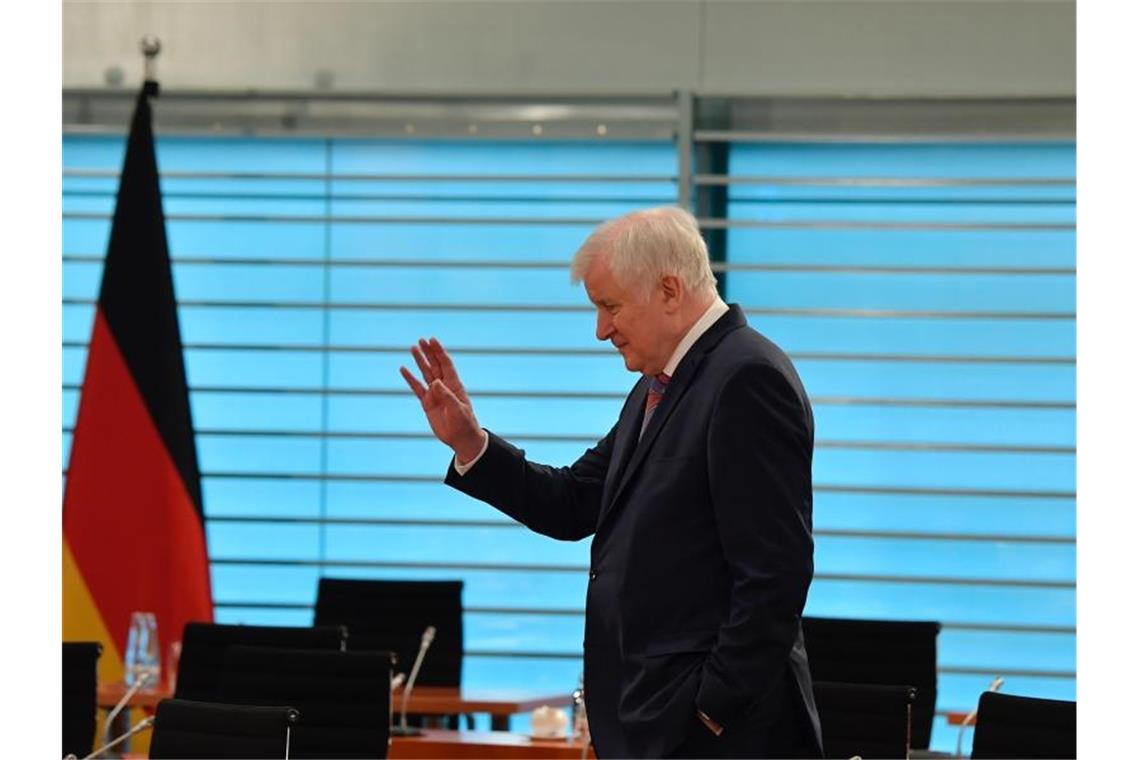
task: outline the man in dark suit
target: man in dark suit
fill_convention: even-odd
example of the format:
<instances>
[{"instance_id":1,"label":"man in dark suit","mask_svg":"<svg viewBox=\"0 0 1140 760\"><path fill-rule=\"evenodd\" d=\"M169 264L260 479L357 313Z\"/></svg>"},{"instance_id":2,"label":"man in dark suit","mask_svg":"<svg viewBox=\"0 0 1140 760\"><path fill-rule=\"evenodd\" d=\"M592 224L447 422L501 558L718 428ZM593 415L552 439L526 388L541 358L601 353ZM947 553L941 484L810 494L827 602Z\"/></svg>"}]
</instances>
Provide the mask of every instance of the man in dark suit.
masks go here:
<instances>
[{"instance_id":1,"label":"man in dark suit","mask_svg":"<svg viewBox=\"0 0 1140 760\"><path fill-rule=\"evenodd\" d=\"M811 462L814 424L809 400L789 359L778 347L748 326L741 308L721 302L695 218L677 207L637 211L598 227L575 256L571 272L597 308L597 339L613 343L630 371L641 373L611 431L571 466L556 468L527 461L524 452L481 428L449 356L434 338L411 349L424 382L403 367L400 371L421 402L434 434L456 452L446 483L493 506L541 534L574 541L592 534L584 648L587 715L595 748L600 757L821 757L822 749L800 619L813 571Z\"/></svg>"}]
</instances>

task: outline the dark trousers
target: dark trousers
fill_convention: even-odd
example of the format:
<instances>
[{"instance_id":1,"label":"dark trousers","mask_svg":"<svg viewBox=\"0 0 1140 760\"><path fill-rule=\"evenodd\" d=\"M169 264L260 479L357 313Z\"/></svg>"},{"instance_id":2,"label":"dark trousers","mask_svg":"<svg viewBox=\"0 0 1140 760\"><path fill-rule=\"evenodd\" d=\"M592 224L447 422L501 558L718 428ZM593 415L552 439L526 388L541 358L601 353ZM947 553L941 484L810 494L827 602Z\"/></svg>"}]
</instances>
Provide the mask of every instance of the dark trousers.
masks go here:
<instances>
[{"instance_id":1,"label":"dark trousers","mask_svg":"<svg viewBox=\"0 0 1140 760\"><path fill-rule=\"evenodd\" d=\"M675 758L817 758L821 757L810 721L805 714L801 697L792 675L786 671L778 688L778 699L764 710L754 711L738 724L726 729L719 737L712 733L693 712L685 739L668 757Z\"/></svg>"}]
</instances>

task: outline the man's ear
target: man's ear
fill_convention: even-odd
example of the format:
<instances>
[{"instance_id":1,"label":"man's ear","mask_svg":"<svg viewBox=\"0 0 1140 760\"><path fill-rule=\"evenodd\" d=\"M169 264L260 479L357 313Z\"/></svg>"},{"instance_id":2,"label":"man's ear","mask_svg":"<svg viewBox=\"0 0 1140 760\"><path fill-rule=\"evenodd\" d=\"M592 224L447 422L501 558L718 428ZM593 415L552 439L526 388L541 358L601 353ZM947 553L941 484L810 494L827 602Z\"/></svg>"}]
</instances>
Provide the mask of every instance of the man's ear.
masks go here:
<instances>
[{"instance_id":1,"label":"man's ear","mask_svg":"<svg viewBox=\"0 0 1140 760\"><path fill-rule=\"evenodd\" d=\"M667 310L671 312L679 308L681 303L682 287L680 279L675 275L669 274L662 276L659 283L659 287L664 296Z\"/></svg>"}]
</instances>

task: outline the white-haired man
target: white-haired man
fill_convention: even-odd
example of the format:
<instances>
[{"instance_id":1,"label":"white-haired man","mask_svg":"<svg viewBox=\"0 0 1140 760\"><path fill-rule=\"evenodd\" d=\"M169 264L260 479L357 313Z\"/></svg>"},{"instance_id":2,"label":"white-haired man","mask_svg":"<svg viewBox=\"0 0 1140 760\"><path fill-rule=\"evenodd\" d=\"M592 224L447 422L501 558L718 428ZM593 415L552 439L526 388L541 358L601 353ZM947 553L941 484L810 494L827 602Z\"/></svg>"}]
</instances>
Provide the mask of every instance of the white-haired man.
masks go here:
<instances>
[{"instance_id":1,"label":"white-haired man","mask_svg":"<svg viewBox=\"0 0 1140 760\"><path fill-rule=\"evenodd\" d=\"M822 749L800 619L813 571L811 463L814 437L811 406L791 361L779 348L747 325L741 308L721 301L695 218L681 208L665 207L638 211L603 224L592 233L573 258L571 279L582 282L597 311L596 338L614 344L629 370L640 374L612 430L570 467L555 468L527 461L524 452L481 428L451 359L436 339L422 340L412 350L424 382L403 367L400 372L419 398L434 434L456 453L445 483L495 507L539 533L567 541L592 535L584 647L586 704L595 749L600 757L821 757Z\"/></svg>"}]
</instances>

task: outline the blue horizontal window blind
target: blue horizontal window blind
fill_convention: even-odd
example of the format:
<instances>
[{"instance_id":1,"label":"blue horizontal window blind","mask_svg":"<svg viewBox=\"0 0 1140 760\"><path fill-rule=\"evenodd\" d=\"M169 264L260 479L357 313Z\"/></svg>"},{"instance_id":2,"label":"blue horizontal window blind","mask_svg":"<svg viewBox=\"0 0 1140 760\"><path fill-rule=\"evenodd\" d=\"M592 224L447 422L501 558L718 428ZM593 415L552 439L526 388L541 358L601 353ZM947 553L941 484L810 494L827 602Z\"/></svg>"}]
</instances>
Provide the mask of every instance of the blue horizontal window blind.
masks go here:
<instances>
[{"instance_id":1,"label":"blue horizontal window blind","mask_svg":"<svg viewBox=\"0 0 1140 760\"><path fill-rule=\"evenodd\" d=\"M1075 160L1073 144L857 144L737 143L729 149L727 295L752 310L751 322L790 352L815 403L816 579L809 596L808 615L941 620L938 710L969 710L994 676L1003 675L1008 692L1075 700ZM957 731L936 720L933 748L953 750Z\"/></svg>"},{"instance_id":2,"label":"blue horizontal window blind","mask_svg":"<svg viewBox=\"0 0 1140 760\"><path fill-rule=\"evenodd\" d=\"M440 483L449 453L434 440L397 371L418 335L436 335L452 350L482 422L551 464L569 463L609 429L633 380L610 349L594 340L593 312L566 269L571 254L596 223L632 209L676 201L676 148L671 142L412 140L164 137L158 153L203 478L217 618L227 622L308 624L319 576L464 579L466 683L480 687L518 685L570 690L578 679L588 546L540 538ZM751 323L792 353L816 408L816 567L808 614L941 620L939 709L969 709L994 675L1005 675L1010 692L1073 698L1075 669L1074 366L1074 150L1072 144L778 144L730 145L728 204L726 246L726 295L749 310ZM123 147L122 138L68 135L64 142L64 466L77 404ZM956 735L936 727L935 748L952 749Z\"/></svg>"},{"instance_id":3,"label":"blue horizontal window blind","mask_svg":"<svg viewBox=\"0 0 1140 760\"><path fill-rule=\"evenodd\" d=\"M336 139L164 138L158 151L201 464L217 618L225 622L309 624L318 577L460 578L465 581L465 684L481 687L520 684L569 692L579 679L587 543L560 544L526 532L492 510L441 485L449 453L431 438L418 405L397 372L417 336L436 335L452 350L484 424L508 435L539 459L570 461L612 425L631 379L613 355L593 340L593 316L580 289L569 283L568 257L596 223L638 207L670 203L676 196L674 147L669 142L431 142ZM64 268L65 450L74 418L124 142L118 138L79 136L65 139Z\"/></svg>"}]
</instances>

